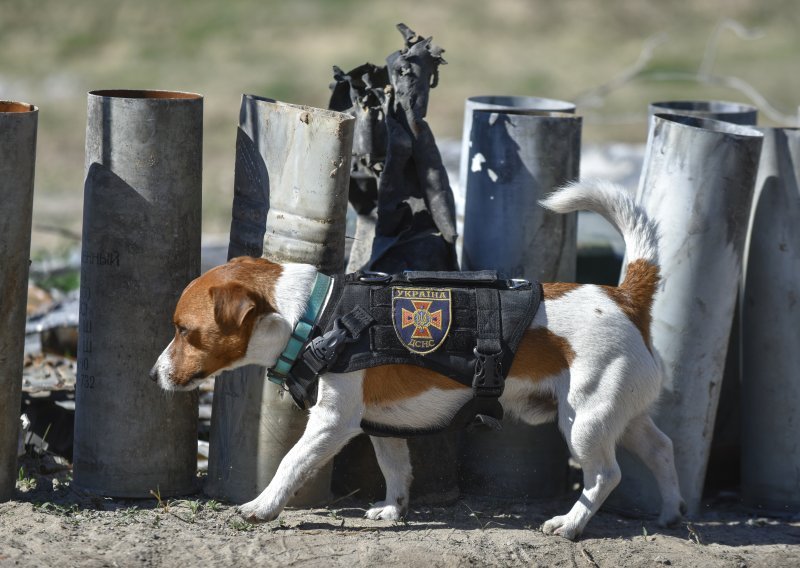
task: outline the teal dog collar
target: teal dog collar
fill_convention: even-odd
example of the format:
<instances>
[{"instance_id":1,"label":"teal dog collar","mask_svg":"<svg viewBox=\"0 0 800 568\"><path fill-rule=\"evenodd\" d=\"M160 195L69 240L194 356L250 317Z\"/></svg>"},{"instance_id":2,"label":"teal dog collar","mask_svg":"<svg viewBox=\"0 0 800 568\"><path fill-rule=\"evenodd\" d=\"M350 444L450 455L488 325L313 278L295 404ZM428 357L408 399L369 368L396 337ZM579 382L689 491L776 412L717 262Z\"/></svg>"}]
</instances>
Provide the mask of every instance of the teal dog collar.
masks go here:
<instances>
[{"instance_id":1,"label":"teal dog collar","mask_svg":"<svg viewBox=\"0 0 800 568\"><path fill-rule=\"evenodd\" d=\"M268 379L272 382L283 386L290 372L312 332L319 316L322 312L332 283L332 278L318 272L315 279L305 312L295 326L286 347L279 357L277 363L267 371Z\"/></svg>"}]
</instances>

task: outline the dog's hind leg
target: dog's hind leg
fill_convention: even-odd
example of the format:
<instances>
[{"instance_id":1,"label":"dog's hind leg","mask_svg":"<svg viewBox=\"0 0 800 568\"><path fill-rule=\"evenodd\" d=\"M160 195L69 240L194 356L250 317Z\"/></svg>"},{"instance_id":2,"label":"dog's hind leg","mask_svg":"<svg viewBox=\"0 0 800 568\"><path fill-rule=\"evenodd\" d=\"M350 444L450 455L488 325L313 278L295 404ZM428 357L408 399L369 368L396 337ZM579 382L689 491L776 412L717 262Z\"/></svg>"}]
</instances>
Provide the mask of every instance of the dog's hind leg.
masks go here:
<instances>
[{"instance_id":1,"label":"dog's hind leg","mask_svg":"<svg viewBox=\"0 0 800 568\"><path fill-rule=\"evenodd\" d=\"M623 446L636 455L652 472L658 485L662 500L662 506L659 521L660 526L674 526L682 519L682 515L686 513L686 506L681 497L677 473L674 461L674 456L672 440L657 427L649 415L645 414L634 418L627 427L621 439Z\"/></svg>"},{"instance_id":2,"label":"dog's hind leg","mask_svg":"<svg viewBox=\"0 0 800 568\"><path fill-rule=\"evenodd\" d=\"M566 429L565 434L572 456L582 466L584 487L581 495L567 515L553 517L542 525L542 531L547 534L555 534L573 540L580 535L591 517L596 513L611 492L617 485L622 477L615 455L615 441L603 427L607 422L596 416L585 417L579 414L570 428Z\"/></svg>"},{"instance_id":3,"label":"dog's hind leg","mask_svg":"<svg viewBox=\"0 0 800 568\"><path fill-rule=\"evenodd\" d=\"M412 470L407 440L399 438L391 438L371 436L371 440L375 451L376 457L386 483L386 497L384 501L378 502L366 512L366 517L371 519L398 520L404 516L407 511L412 474Z\"/></svg>"}]
</instances>

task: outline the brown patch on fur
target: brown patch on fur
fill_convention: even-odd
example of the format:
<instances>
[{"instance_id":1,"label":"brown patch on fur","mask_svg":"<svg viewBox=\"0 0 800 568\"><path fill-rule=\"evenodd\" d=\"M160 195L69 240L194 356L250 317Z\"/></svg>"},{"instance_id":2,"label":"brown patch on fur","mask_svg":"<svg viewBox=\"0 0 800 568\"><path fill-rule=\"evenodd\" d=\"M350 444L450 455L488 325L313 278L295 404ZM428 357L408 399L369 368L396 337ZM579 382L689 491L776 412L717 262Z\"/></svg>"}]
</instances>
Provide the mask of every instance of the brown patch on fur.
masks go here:
<instances>
[{"instance_id":1,"label":"brown patch on fur","mask_svg":"<svg viewBox=\"0 0 800 568\"><path fill-rule=\"evenodd\" d=\"M413 397L433 388L448 390L469 388L452 379L428 369L411 365L387 365L365 369L363 385L363 400L366 405L381 405Z\"/></svg>"},{"instance_id":2,"label":"brown patch on fur","mask_svg":"<svg viewBox=\"0 0 800 568\"><path fill-rule=\"evenodd\" d=\"M639 330L647 346L650 350L651 340L652 306L657 286L660 279L659 272L659 267L643 259L638 259L628 265L625 278L619 287L602 287L608 295L620 308Z\"/></svg>"},{"instance_id":3,"label":"brown patch on fur","mask_svg":"<svg viewBox=\"0 0 800 568\"><path fill-rule=\"evenodd\" d=\"M556 282L552 283L542 283L543 293L543 300L554 300L559 298L579 287L581 285L575 283Z\"/></svg>"},{"instance_id":4,"label":"brown patch on fur","mask_svg":"<svg viewBox=\"0 0 800 568\"><path fill-rule=\"evenodd\" d=\"M363 400L366 405L381 405L414 397L432 388L439 388L444 390L465 389L469 387L431 370L411 365L387 365L365 369L363 386ZM509 377L538 381L557 374L568 368L575 355L568 342L545 328L536 328L525 331L510 371Z\"/></svg>"},{"instance_id":5,"label":"brown patch on fur","mask_svg":"<svg viewBox=\"0 0 800 568\"><path fill-rule=\"evenodd\" d=\"M510 377L523 378L534 381L539 381L559 373L568 368L574 358L575 354L568 341L545 328L540 328L526 330L523 336L509 374Z\"/></svg>"},{"instance_id":6,"label":"brown patch on fur","mask_svg":"<svg viewBox=\"0 0 800 568\"><path fill-rule=\"evenodd\" d=\"M228 366L245 355L256 322L260 316L274 311L274 290L277 280L282 272L282 267L264 259L241 257L208 271L189 284L183 292L176 307L173 319L176 331L171 350L173 373L170 379L177 386L185 385L194 379L207 377Z\"/></svg>"}]
</instances>

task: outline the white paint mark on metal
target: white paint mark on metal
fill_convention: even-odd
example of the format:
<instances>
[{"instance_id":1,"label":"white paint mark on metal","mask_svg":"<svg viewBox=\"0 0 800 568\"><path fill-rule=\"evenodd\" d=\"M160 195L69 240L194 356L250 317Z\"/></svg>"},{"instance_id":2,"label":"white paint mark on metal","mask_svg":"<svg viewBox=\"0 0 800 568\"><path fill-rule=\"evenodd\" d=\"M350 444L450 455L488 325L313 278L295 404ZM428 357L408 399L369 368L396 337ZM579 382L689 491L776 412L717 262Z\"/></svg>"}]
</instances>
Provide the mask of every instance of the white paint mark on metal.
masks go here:
<instances>
[{"instance_id":1,"label":"white paint mark on metal","mask_svg":"<svg viewBox=\"0 0 800 568\"><path fill-rule=\"evenodd\" d=\"M471 164L471 168L470 168L472 172L479 172L482 168L482 164L486 162L485 157L481 153L477 153L473 158Z\"/></svg>"}]
</instances>

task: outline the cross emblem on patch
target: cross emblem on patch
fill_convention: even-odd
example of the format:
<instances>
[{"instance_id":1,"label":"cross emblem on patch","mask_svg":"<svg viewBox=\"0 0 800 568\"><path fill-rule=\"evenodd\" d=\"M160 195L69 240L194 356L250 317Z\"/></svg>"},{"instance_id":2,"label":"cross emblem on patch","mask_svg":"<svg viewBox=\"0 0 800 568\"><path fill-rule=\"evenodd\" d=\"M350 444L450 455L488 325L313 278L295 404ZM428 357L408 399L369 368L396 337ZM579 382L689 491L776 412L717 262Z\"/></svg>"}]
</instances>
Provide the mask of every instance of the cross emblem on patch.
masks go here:
<instances>
[{"instance_id":1,"label":"cross emblem on patch","mask_svg":"<svg viewBox=\"0 0 800 568\"><path fill-rule=\"evenodd\" d=\"M403 345L412 352L420 354L431 353L441 346L449 332L451 320L451 289L413 288L392 288L393 324L398 337Z\"/></svg>"},{"instance_id":2,"label":"cross emblem on patch","mask_svg":"<svg viewBox=\"0 0 800 568\"><path fill-rule=\"evenodd\" d=\"M442 327L442 310L440 309L434 312L429 311L432 303L429 301L411 301L415 311L412 311L402 308L402 328L414 325L415 329L412 333L412 338L419 338L432 339L433 337L429 329L431 327L441 331Z\"/></svg>"}]
</instances>

